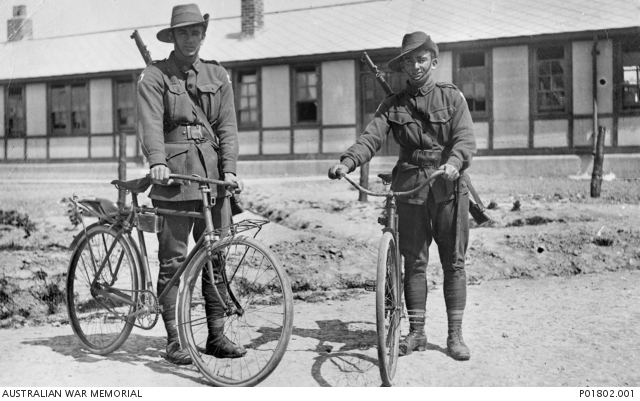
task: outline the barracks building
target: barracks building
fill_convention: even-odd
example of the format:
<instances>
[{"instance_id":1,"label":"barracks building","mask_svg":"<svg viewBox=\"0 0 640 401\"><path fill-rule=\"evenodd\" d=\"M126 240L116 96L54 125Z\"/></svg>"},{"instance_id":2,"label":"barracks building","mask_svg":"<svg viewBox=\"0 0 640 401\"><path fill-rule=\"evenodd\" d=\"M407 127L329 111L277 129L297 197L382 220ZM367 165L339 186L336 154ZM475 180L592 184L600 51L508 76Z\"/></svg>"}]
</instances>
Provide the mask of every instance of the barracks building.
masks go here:
<instances>
[{"instance_id":1,"label":"barracks building","mask_svg":"<svg viewBox=\"0 0 640 401\"><path fill-rule=\"evenodd\" d=\"M200 57L219 61L228 71L234 88L240 144L239 173L325 174L327 168L353 142L372 117L384 94L360 57L365 50L384 73L394 92L404 87L404 77L387 69L386 62L398 54L403 34L422 29L437 42L441 50L434 80L452 82L463 92L474 120L478 151L473 168L539 174L560 168L563 174L589 173L596 126L606 127L605 169L621 177L639 176L640 167L640 4L631 0L503 0L491 1L379 0L324 3L311 7L292 1L283 8L272 10L261 0L236 0L238 10L232 15L216 16L215 2L199 5L203 13L213 14ZM113 26L106 21L89 32L41 35L37 32L50 22L44 10L30 10L18 0L3 3L0 13L6 21L6 40L0 44L0 164L101 162L116 165L120 133L126 133L127 158L131 162L145 162L136 135L136 82L145 65L130 34L137 29L155 60L166 58L173 47L156 40L155 33L168 25L173 2L155 2L139 25ZM398 149L390 137L376 160L394 165ZM113 3L123 12L123 3Z\"/></svg>"}]
</instances>

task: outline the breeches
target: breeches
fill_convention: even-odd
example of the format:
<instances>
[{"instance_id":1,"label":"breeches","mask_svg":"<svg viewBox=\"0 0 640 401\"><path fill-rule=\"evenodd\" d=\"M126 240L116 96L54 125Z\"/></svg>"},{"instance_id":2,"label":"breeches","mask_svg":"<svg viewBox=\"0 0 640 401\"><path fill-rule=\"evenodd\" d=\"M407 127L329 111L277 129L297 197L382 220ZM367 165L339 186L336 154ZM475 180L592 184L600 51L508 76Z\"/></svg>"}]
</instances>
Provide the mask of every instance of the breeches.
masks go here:
<instances>
[{"instance_id":1,"label":"breeches","mask_svg":"<svg viewBox=\"0 0 640 401\"><path fill-rule=\"evenodd\" d=\"M180 216L173 216L165 215L162 230L157 234L159 243L158 257L160 266L156 292L160 295L186 258L188 251L189 235L193 229L193 240L198 241L206 230L205 220ZM231 215L229 198L216 198L216 204L212 209L213 225L217 228L231 224ZM154 207L183 211L202 212L202 204L201 200L175 202L158 200L152 200ZM173 288L177 289L179 285L179 280Z\"/></svg>"},{"instance_id":2,"label":"breeches","mask_svg":"<svg viewBox=\"0 0 640 401\"><path fill-rule=\"evenodd\" d=\"M431 192L425 204L419 205L398 202L397 209L399 220L400 249L405 261L404 265L405 269L404 285L407 310L425 311L427 292L427 284L426 273L429 257L429 247L434 239L437 245L444 275L444 288L466 286L465 263L465 255L468 244L469 231L468 208L469 202L468 193L457 197L460 203L459 216L456 199L436 204ZM459 237L455 239L457 230Z\"/></svg>"}]
</instances>

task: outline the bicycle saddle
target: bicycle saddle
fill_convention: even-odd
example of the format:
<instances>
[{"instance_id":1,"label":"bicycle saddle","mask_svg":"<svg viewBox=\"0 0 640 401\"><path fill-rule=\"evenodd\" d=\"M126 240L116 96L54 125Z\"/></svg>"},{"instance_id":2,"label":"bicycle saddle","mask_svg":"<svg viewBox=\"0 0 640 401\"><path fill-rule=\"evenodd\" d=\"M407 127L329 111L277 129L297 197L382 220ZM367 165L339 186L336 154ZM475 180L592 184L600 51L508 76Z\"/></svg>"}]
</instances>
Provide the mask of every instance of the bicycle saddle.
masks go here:
<instances>
[{"instance_id":1,"label":"bicycle saddle","mask_svg":"<svg viewBox=\"0 0 640 401\"><path fill-rule=\"evenodd\" d=\"M145 192L151 184L151 178L147 176L142 178L127 181L115 180L111 181L111 184L116 186L116 188L120 189L124 189L137 194Z\"/></svg>"},{"instance_id":2,"label":"bicycle saddle","mask_svg":"<svg viewBox=\"0 0 640 401\"><path fill-rule=\"evenodd\" d=\"M378 177L382 179L383 182L387 183L391 183L392 181L392 173L380 173L382 174L378 174Z\"/></svg>"}]
</instances>

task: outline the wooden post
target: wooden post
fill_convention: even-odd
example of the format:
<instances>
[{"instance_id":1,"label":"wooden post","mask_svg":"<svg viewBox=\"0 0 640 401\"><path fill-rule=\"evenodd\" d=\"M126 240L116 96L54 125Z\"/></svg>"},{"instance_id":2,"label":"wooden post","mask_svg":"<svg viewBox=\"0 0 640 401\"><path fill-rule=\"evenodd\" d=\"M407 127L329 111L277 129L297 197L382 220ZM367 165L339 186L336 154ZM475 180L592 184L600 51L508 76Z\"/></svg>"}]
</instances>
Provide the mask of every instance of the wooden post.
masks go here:
<instances>
[{"instance_id":1,"label":"wooden post","mask_svg":"<svg viewBox=\"0 0 640 401\"><path fill-rule=\"evenodd\" d=\"M600 196L601 190L603 171L604 145L604 139L608 130L601 126L598 127L598 131L595 150L594 155L594 160L592 177L591 182L591 197L595 198Z\"/></svg>"},{"instance_id":2,"label":"wooden post","mask_svg":"<svg viewBox=\"0 0 640 401\"><path fill-rule=\"evenodd\" d=\"M118 160L118 180L126 180L126 167L127 163L126 156L126 148L127 150L126 141L126 133L122 131L119 134ZM118 206L120 207L124 205L126 201L126 194L125 190L119 190L118 201Z\"/></svg>"},{"instance_id":3,"label":"wooden post","mask_svg":"<svg viewBox=\"0 0 640 401\"><path fill-rule=\"evenodd\" d=\"M368 189L369 189L369 182L368 178L369 174L369 163L366 163L360 166L360 179L359 183L363 188ZM359 201L362 202L367 202L368 200L368 195L365 193L360 191L359 194Z\"/></svg>"}]
</instances>

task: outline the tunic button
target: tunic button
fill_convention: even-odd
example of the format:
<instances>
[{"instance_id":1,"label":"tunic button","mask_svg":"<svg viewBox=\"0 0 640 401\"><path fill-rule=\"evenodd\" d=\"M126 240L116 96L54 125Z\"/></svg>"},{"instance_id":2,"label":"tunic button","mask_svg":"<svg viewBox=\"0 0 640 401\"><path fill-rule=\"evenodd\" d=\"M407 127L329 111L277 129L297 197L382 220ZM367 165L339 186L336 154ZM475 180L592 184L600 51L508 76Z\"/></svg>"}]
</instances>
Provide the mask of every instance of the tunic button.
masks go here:
<instances>
[{"instance_id":1,"label":"tunic button","mask_svg":"<svg viewBox=\"0 0 640 401\"><path fill-rule=\"evenodd\" d=\"M190 83L188 86L189 89L192 89L193 87L192 83L191 85Z\"/></svg>"}]
</instances>

